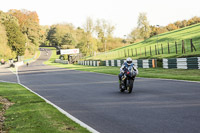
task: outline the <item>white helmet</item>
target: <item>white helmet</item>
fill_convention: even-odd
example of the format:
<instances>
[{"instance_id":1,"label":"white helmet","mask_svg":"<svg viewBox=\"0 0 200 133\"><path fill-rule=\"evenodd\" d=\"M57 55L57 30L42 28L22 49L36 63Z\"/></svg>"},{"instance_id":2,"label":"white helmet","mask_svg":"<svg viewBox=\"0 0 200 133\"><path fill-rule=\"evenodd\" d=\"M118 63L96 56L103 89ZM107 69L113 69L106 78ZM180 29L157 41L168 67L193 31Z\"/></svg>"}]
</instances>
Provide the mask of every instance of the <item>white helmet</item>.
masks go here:
<instances>
[{"instance_id":1,"label":"white helmet","mask_svg":"<svg viewBox=\"0 0 200 133\"><path fill-rule=\"evenodd\" d=\"M130 57L126 59L127 64L130 65L132 64L132 59Z\"/></svg>"}]
</instances>

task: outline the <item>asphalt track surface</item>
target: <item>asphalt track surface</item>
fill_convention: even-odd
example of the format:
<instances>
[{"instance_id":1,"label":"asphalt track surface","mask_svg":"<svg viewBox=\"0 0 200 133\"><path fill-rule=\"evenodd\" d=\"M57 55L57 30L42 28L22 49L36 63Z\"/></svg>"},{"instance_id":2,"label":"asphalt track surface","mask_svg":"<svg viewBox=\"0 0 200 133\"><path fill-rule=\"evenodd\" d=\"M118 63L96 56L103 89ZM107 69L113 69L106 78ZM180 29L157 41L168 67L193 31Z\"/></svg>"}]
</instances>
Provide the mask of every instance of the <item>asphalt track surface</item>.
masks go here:
<instances>
[{"instance_id":1,"label":"asphalt track surface","mask_svg":"<svg viewBox=\"0 0 200 133\"><path fill-rule=\"evenodd\" d=\"M9 70L9 65L7 64L8 65L4 65L0 66L0 81L6 81L13 82L17 82L17 78L16 75Z\"/></svg>"},{"instance_id":2,"label":"asphalt track surface","mask_svg":"<svg viewBox=\"0 0 200 133\"><path fill-rule=\"evenodd\" d=\"M43 62L49 58L43 51L40 58L29 66L20 67L19 74L20 82L42 96L63 109L72 115L93 128L102 133L200 133L200 83L170 80L166 80L142 78L136 78L134 85L134 93L129 94L127 93L120 93L118 87L118 80L117 76L108 75L71 70L43 65Z\"/></svg>"}]
</instances>

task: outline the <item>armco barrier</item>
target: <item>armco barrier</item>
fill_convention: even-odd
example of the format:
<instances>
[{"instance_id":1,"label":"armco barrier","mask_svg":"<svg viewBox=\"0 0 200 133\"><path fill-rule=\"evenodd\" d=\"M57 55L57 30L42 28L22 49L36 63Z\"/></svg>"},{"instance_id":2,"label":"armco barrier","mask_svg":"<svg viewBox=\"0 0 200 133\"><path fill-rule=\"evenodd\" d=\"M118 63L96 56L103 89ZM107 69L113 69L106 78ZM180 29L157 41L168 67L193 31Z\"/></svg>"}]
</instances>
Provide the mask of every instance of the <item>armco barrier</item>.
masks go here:
<instances>
[{"instance_id":1,"label":"armco barrier","mask_svg":"<svg viewBox=\"0 0 200 133\"><path fill-rule=\"evenodd\" d=\"M163 59L163 68L170 69L170 68L185 69L200 69L200 57L192 57L188 58L177 58L167 59Z\"/></svg>"},{"instance_id":2,"label":"armco barrier","mask_svg":"<svg viewBox=\"0 0 200 133\"><path fill-rule=\"evenodd\" d=\"M84 65L97 66L116 66L120 67L126 60L107 60L105 61L78 61L79 66L80 65ZM141 60L133 60L133 62L136 67L145 68L153 68L157 67L157 60L155 59L147 59L143 60L139 59Z\"/></svg>"}]
</instances>

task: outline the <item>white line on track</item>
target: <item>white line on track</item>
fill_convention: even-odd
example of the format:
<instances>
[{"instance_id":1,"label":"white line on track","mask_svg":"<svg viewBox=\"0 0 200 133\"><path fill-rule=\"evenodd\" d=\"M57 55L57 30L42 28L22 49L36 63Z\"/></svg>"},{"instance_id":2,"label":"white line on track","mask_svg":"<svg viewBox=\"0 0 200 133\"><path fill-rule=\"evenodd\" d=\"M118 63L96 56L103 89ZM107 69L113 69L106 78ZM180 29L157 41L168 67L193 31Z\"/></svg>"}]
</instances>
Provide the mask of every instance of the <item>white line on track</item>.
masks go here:
<instances>
[{"instance_id":1,"label":"white line on track","mask_svg":"<svg viewBox=\"0 0 200 133\"><path fill-rule=\"evenodd\" d=\"M10 83L17 84L17 82L13 82L9 81L0 80L0 82Z\"/></svg>"},{"instance_id":2,"label":"white line on track","mask_svg":"<svg viewBox=\"0 0 200 133\"><path fill-rule=\"evenodd\" d=\"M57 109L62 113L64 114L69 118L79 124L83 127L90 131L90 132L95 133L101 133L97 131L91 127L79 120L64 110L51 102L37 93L33 91L24 85L20 83L19 84L24 87L31 92L35 94L46 101L46 103L50 104L51 105Z\"/></svg>"},{"instance_id":3,"label":"white line on track","mask_svg":"<svg viewBox=\"0 0 200 133\"><path fill-rule=\"evenodd\" d=\"M20 84L20 80L18 74L18 67L16 67L16 75L18 84Z\"/></svg>"}]
</instances>

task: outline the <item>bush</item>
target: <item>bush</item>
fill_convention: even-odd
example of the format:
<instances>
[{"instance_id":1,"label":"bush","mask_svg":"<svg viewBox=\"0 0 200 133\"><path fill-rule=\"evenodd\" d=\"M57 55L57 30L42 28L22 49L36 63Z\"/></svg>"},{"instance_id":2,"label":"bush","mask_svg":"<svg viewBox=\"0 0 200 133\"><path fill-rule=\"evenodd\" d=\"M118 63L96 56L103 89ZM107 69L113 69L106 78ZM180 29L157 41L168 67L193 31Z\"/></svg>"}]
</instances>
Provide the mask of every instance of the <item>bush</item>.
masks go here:
<instances>
[{"instance_id":1,"label":"bush","mask_svg":"<svg viewBox=\"0 0 200 133\"><path fill-rule=\"evenodd\" d=\"M60 55L59 59L64 60L68 60L68 55Z\"/></svg>"}]
</instances>

